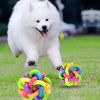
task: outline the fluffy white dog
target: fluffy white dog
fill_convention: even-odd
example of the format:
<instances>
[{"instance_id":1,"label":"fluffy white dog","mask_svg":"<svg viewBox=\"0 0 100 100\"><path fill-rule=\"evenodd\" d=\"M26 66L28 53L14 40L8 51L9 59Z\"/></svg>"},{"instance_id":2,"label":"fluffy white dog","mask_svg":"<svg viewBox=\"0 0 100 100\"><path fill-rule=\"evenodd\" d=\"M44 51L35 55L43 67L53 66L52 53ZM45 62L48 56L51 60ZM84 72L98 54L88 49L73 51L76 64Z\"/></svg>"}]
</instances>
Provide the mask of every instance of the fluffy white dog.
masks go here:
<instances>
[{"instance_id":1,"label":"fluffy white dog","mask_svg":"<svg viewBox=\"0 0 100 100\"><path fill-rule=\"evenodd\" d=\"M52 4L47 0L22 0L18 1L14 8L13 12L8 25L8 43L13 55L18 56L21 52L25 53L25 54L27 58L25 63L25 67L31 66L36 64L40 56L47 55L55 67L61 66L63 62L61 57L59 45L59 39L58 37L61 30L61 28L60 23L61 23L59 14L57 10L53 4Z\"/></svg>"}]
</instances>

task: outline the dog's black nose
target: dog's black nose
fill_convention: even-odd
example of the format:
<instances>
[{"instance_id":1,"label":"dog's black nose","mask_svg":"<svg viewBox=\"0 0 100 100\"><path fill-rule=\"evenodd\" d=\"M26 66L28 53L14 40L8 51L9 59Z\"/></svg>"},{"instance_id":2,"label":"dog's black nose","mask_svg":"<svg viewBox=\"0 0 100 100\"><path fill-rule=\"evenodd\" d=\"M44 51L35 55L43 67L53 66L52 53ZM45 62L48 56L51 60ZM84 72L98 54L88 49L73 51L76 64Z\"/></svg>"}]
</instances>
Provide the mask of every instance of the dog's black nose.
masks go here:
<instances>
[{"instance_id":1,"label":"dog's black nose","mask_svg":"<svg viewBox=\"0 0 100 100\"><path fill-rule=\"evenodd\" d=\"M46 24L45 26L44 24L42 27L43 30L46 30L47 28Z\"/></svg>"}]
</instances>

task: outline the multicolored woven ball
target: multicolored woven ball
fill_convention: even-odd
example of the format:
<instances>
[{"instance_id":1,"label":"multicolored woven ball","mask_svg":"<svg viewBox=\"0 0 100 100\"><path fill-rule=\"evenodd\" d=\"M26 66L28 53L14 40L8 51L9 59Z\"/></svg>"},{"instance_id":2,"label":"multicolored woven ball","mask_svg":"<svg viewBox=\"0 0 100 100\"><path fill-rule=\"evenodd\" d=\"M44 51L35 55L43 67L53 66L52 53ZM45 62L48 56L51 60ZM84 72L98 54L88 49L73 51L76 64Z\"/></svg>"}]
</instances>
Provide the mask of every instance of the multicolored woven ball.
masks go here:
<instances>
[{"instance_id":1,"label":"multicolored woven ball","mask_svg":"<svg viewBox=\"0 0 100 100\"><path fill-rule=\"evenodd\" d=\"M79 69L79 65L72 63L67 63L69 64L66 63L61 66L63 67L60 67L59 77L63 82L64 80L65 85L69 86L73 86L78 84L81 79L81 74L82 72L80 68Z\"/></svg>"},{"instance_id":2,"label":"multicolored woven ball","mask_svg":"<svg viewBox=\"0 0 100 100\"><path fill-rule=\"evenodd\" d=\"M33 70L28 73L26 72L25 74L24 72L24 77L20 78L18 82L18 91L21 96L22 96L23 100L47 100L47 97L48 95L51 91L51 85L52 85L51 81L48 77L47 78L45 73L43 73L41 74L38 70Z\"/></svg>"}]
</instances>

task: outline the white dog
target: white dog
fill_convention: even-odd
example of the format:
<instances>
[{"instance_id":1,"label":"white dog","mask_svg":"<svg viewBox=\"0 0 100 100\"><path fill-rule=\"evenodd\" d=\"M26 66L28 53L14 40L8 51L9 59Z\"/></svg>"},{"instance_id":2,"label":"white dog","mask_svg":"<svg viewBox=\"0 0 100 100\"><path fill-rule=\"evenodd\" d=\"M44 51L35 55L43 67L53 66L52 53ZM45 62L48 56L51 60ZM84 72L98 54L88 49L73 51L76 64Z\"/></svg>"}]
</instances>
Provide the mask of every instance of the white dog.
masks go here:
<instances>
[{"instance_id":1,"label":"white dog","mask_svg":"<svg viewBox=\"0 0 100 100\"><path fill-rule=\"evenodd\" d=\"M59 45L59 39L58 37L61 30L61 28L60 23L61 23L59 14L57 10L53 4L52 4L47 0L22 0L18 1L14 8L14 10L10 19L8 27L8 43L13 55L18 56L22 52L24 52L27 58L25 63L25 67L31 66L36 64L40 56L47 55L55 67L61 66L63 64L60 52Z\"/></svg>"}]
</instances>

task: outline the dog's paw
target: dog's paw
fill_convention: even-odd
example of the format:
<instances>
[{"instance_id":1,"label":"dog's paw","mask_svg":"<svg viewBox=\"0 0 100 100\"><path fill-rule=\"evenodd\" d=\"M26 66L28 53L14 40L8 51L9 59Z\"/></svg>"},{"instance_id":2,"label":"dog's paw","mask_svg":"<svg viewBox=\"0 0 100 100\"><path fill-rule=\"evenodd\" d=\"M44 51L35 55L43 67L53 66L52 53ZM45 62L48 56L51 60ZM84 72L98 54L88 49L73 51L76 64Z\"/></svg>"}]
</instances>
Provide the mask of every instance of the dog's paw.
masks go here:
<instances>
[{"instance_id":1,"label":"dog's paw","mask_svg":"<svg viewBox=\"0 0 100 100\"><path fill-rule=\"evenodd\" d=\"M27 68L33 66L37 66L36 62L34 60L30 60L30 61L25 62L24 67Z\"/></svg>"},{"instance_id":2,"label":"dog's paw","mask_svg":"<svg viewBox=\"0 0 100 100\"><path fill-rule=\"evenodd\" d=\"M61 66L57 67L56 69L60 71L60 69L63 67Z\"/></svg>"},{"instance_id":3,"label":"dog's paw","mask_svg":"<svg viewBox=\"0 0 100 100\"><path fill-rule=\"evenodd\" d=\"M34 61L29 61L28 64L28 66L36 66L36 62Z\"/></svg>"}]
</instances>

